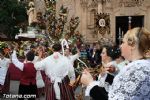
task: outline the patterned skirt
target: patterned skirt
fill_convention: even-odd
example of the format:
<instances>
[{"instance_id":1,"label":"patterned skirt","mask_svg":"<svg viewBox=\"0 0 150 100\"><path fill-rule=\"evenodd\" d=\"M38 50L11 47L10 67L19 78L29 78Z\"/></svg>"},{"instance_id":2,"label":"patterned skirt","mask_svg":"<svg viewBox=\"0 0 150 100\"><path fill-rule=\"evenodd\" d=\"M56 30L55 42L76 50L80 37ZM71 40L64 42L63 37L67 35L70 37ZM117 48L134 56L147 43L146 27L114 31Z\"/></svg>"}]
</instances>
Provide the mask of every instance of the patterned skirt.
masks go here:
<instances>
[{"instance_id":1,"label":"patterned skirt","mask_svg":"<svg viewBox=\"0 0 150 100\"><path fill-rule=\"evenodd\" d=\"M62 81L62 83L58 83L60 88L61 98L61 100L75 100L74 92L72 87L69 85L69 81L70 81L67 75ZM46 82L45 87L46 85L45 89L46 87L46 100L56 100L55 93L53 86L53 82L52 84L50 80L47 76L46 78Z\"/></svg>"}]
</instances>

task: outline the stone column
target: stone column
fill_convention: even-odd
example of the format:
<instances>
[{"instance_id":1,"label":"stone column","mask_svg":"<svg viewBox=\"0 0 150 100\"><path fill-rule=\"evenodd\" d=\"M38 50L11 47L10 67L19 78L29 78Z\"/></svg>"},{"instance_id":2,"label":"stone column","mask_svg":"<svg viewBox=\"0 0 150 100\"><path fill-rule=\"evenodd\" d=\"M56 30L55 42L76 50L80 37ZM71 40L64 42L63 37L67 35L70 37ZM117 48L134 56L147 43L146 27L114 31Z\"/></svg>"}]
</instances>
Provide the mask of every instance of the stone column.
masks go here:
<instances>
[{"instance_id":1,"label":"stone column","mask_svg":"<svg viewBox=\"0 0 150 100\"><path fill-rule=\"evenodd\" d=\"M81 5L82 9L81 14L81 33L85 39L86 41L87 39L87 5L88 1L86 0L82 0Z\"/></svg>"},{"instance_id":2,"label":"stone column","mask_svg":"<svg viewBox=\"0 0 150 100\"><path fill-rule=\"evenodd\" d=\"M98 14L102 13L103 12L103 8L102 1L100 1L102 0L98 1Z\"/></svg>"},{"instance_id":3,"label":"stone column","mask_svg":"<svg viewBox=\"0 0 150 100\"><path fill-rule=\"evenodd\" d=\"M149 23L150 17L150 6L148 6L147 9L147 13L144 19L145 23L144 25L150 32L150 21Z\"/></svg>"}]
</instances>

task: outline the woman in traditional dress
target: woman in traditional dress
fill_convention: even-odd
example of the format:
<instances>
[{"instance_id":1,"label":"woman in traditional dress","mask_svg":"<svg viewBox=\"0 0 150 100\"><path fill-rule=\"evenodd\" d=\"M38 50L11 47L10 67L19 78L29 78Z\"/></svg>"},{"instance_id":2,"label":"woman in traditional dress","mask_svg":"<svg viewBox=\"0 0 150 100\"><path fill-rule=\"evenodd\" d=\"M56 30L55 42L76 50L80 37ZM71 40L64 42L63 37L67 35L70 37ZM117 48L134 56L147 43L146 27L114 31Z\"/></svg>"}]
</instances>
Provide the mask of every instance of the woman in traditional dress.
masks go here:
<instances>
[{"instance_id":1,"label":"woman in traditional dress","mask_svg":"<svg viewBox=\"0 0 150 100\"><path fill-rule=\"evenodd\" d=\"M73 75L68 73L72 72L70 70L71 68L69 67L74 67L69 65L71 65L70 62L67 57L64 56L59 53L61 50L61 44L58 43L54 44L52 48L53 48L54 53L51 55L40 61L36 63L35 64L36 69L39 70L44 70L46 75L47 75L46 82L46 100L75 100L73 91L69 84L70 80L69 82L69 77L72 77L68 75Z\"/></svg>"},{"instance_id":2,"label":"woman in traditional dress","mask_svg":"<svg viewBox=\"0 0 150 100\"><path fill-rule=\"evenodd\" d=\"M43 86L40 85L39 87L37 84L37 98L41 98L39 97L45 94L45 88L44 84L45 86L44 82L45 84L45 79L46 75L45 75L44 71L37 71L36 76L36 81L40 83L39 84L43 83ZM34 57L33 63L35 63L39 61L40 61L45 58L45 48L43 46L39 46L36 48L33 46L32 50L36 53L34 54L38 54Z\"/></svg>"},{"instance_id":3,"label":"woman in traditional dress","mask_svg":"<svg viewBox=\"0 0 150 100\"><path fill-rule=\"evenodd\" d=\"M118 75L114 78L113 83L109 90L108 95L108 99L104 94L103 96L103 92L102 88L95 84L94 83L92 76L90 74L87 70L84 71L81 80L81 82L86 85L90 92L88 93L95 99L93 100L98 100L103 97L104 97L109 100L149 100L150 98L150 59L145 57L146 52L148 52L150 48L149 41L150 43L150 32L143 28L138 28L140 27L129 30L128 30L123 39L123 43L121 44L121 48L122 56L126 59L130 61L130 63L122 69Z\"/></svg>"},{"instance_id":4,"label":"woman in traditional dress","mask_svg":"<svg viewBox=\"0 0 150 100\"><path fill-rule=\"evenodd\" d=\"M115 76L115 69L117 68L117 64L115 60L118 58L119 58L120 54L120 51L117 46L110 46L107 45L103 46L101 54L102 64L100 67L100 74L98 75L98 79L99 80L95 81L95 85L96 84L101 87L101 88L103 91L103 95L107 96L106 97L106 98L101 97L101 100L106 100L107 97L108 99L108 93L109 87L112 83ZM89 94L88 88L86 91L86 94L88 96L87 94ZM97 95L95 92L93 95Z\"/></svg>"}]
</instances>

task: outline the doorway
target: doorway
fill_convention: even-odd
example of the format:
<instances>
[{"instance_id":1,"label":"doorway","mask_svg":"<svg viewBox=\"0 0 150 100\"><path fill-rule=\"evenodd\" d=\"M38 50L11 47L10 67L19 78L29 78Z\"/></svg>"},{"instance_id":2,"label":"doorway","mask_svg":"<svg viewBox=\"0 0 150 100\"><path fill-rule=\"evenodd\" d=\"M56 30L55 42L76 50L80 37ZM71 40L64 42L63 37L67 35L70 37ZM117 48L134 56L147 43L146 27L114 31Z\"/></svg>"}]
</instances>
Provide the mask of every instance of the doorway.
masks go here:
<instances>
[{"instance_id":1,"label":"doorway","mask_svg":"<svg viewBox=\"0 0 150 100\"><path fill-rule=\"evenodd\" d=\"M120 44L121 43L121 39L123 35L127 32L129 26L128 21L129 23L129 16L116 16L116 44ZM144 16L143 15L141 16L130 16L131 18L131 28L138 27L144 27Z\"/></svg>"}]
</instances>

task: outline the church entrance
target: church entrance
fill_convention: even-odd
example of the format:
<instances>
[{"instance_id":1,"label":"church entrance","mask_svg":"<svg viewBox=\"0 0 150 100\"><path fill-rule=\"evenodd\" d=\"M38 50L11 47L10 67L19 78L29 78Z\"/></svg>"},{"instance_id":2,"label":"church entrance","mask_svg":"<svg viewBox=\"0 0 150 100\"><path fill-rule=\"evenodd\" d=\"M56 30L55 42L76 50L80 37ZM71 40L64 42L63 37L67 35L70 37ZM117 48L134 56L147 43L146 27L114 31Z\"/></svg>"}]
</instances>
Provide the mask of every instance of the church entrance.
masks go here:
<instances>
[{"instance_id":1,"label":"church entrance","mask_svg":"<svg viewBox=\"0 0 150 100\"><path fill-rule=\"evenodd\" d=\"M129 28L129 23L132 23L130 24L131 28L137 27L141 27L144 26L144 16L116 16L116 43L119 44L121 43L121 39L124 34L126 33Z\"/></svg>"}]
</instances>

